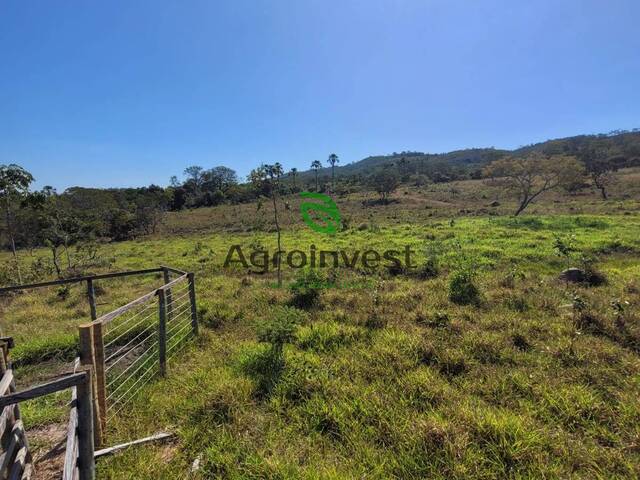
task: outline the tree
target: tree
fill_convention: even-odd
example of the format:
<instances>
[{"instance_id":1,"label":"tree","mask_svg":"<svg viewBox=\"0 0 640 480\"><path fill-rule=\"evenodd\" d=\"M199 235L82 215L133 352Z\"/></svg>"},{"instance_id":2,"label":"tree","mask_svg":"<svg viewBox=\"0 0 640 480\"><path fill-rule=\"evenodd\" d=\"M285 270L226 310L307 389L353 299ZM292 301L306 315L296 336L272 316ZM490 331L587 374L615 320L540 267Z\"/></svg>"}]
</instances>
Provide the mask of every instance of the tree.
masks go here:
<instances>
[{"instance_id":1,"label":"tree","mask_svg":"<svg viewBox=\"0 0 640 480\"><path fill-rule=\"evenodd\" d=\"M192 187L193 193L197 195L200 191L202 185L203 177L203 168L199 166L190 166L185 169L183 174L187 176L187 180L184 185L189 185Z\"/></svg>"},{"instance_id":2,"label":"tree","mask_svg":"<svg viewBox=\"0 0 640 480\"><path fill-rule=\"evenodd\" d=\"M608 200L607 189L613 181L613 173L624 166L625 158L621 156L610 156L606 149L590 148L584 148L579 154L580 159L584 165L589 176L595 188L599 190L603 199Z\"/></svg>"},{"instance_id":3,"label":"tree","mask_svg":"<svg viewBox=\"0 0 640 480\"><path fill-rule=\"evenodd\" d=\"M293 184L293 188L295 191L296 187L296 180L298 172L297 168L294 167L293 169L292 167L289 173L289 176L291 176Z\"/></svg>"},{"instance_id":4,"label":"tree","mask_svg":"<svg viewBox=\"0 0 640 480\"><path fill-rule=\"evenodd\" d=\"M202 187L204 190L213 192L218 190L224 192L230 188L233 185L237 184L237 174L233 169L223 166L218 166L202 173Z\"/></svg>"},{"instance_id":5,"label":"tree","mask_svg":"<svg viewBox=\"0 0 640 480\"><path fill-rule=\"evenodd\" d=\"M369 182L375 191L380 195L382 202L388 202L388 196L395 191L399 183L397 176L392 172L383 170L371 176Z\"/></svg>"},{"instance_id":6,"label":"tree","mask_svg":"<svg viewBox=\"0 0 640 480\"><path fill-rule=\"evenodd\" d=\"M43 194L44 201L39 209L41 216L41 229L40 234L42 238L42 242L50 249L53 262L58 278L62 278L62 268L60 264L60 254L58 250L61 248L66 258L67 265L65 270L70 271L72 267L70 251L70 246L84 238L83 226L81 221L67 205L60 201L60 197L56 195L47 196Z\"/></svg>"},{"instance_id":7,"label":"tree","mask_svg":"<svg viewBox=\"0 0 640 480\"><path fill-rule=\"evenodd\" d=\"M33 176L23 168L15 164L7 165L0 165L0 199L3 204L7 233L11 248L17 272L19 283L22 283L22 277L16 248L15 237L15 227L13 219L13 212L16 204L20 204L28 194L30 185L34 180Z\"/></svg>"},{"instance_id":8,"label":"tree","mask_svg":"<svg viewBox=\"0 0 640 480\"><path fill-rule=\"evenodd\" d=\"M331 166L332 172L332 191L335 191L335 166L338 162L339 164L339 159L337 155L333 153L331 154L330 154L328 158L328 162Z\"/></svg>"},{"instance_id":9,"label":"tree","mask_svg":"<svg viewBox=\"0 0 640 480\"><path fill-rule=\"evenodd\" d=\"M277 236L277 246L276 259L278 286L282 286L281 265L281 255L282 251L281 242L281 232L279 222L277 203L277 197L280 186L280 178L284 172L281 163L276 163L273 165L263 165L256 169L252 170L249 176L249 180L259 192L267 192L272 199L274 211L274 219Z\"/></svg>"},{"instance_id":10,"label":"tree","mask_svg":"<svg viewBox=\"0 0 640 480\"><path fill-rule=\"evenodd\" d=\"M545 192L567 184L583 174L584 170L580 163L573 157L560 155L548 156L537 153L533 153L524 157L508 157L493 162L485 167L484 174L491 179L491 184L504 187L518 195L518 207L514 215L517 216L521 213L539 196Z\"/></svg>"},{"instance_id":11,"label":"tree","mask_svg":"<svg viewBox=\"0 0 640 480\"><path fill-rule=\"evenodd\" d=\"M315 174L315 186L316 192L317 192L319 188L318 181L318 176L319 170L322 166L322 163L318 160L314 160L311 165L311 168L314 170Z\"/></svg>"}]
</instances>

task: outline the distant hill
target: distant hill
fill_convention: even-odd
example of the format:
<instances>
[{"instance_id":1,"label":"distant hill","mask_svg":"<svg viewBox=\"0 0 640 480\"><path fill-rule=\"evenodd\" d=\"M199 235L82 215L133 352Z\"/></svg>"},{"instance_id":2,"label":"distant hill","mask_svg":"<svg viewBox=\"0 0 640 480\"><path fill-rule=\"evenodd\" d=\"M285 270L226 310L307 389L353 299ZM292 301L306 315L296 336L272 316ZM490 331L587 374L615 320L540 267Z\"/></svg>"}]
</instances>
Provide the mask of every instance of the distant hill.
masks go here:
<instances>
[{"instance_id":1,"label":"distant hill","mask_svg":"<svg viewBox=\"0 0 640 480\"><path fill-rule=\"evenodd\" d=\"M350 164L336 166L335 172L337 177L344 176L365 176L380 168L404 164L420 171L435 169L463 169L468 170L479 169L492 161L507 155L523 155L534 151L552 153L560 153L568 155L576 155L580 149L587 147L596 147L631 158L640 158L640 128L632 131L614 131L607 134L585 135L556 139L529 145L513 150L490 148L476 148L460 150L439 154L408 151L387 155L371 156ZM299 173L300 179L307 180L314 178L315 174L311 169ZM320 177L330 174L330 167L324 167L319 172Z\"/></svg>"}]
</instances>

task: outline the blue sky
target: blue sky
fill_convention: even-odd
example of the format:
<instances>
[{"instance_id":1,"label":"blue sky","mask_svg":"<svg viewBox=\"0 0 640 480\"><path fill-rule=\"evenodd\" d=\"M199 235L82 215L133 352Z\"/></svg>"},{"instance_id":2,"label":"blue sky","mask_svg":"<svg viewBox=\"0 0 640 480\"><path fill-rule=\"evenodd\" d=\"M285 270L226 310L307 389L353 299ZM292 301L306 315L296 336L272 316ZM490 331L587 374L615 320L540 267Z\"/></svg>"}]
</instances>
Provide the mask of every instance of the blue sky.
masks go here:
<instances>
[{"instance_id":1,"label":"blue sky","mask_svg":"<svg viewBox=\"0 0 640 480\"><path fill-rule=\"evenodd\" d=\"M1 0L0 5L0 163L20 163L37 177L37 186L140 186L152 183L166 185L171 174L180 174L187 165L230 166L243 176L256 164L279 161L287 168L306 169L311 161L335 152L344 164L372 155L404 150L439 152L474 146L512 147L556 137L640 127L640 3L636 0L555 0L551 1L361 0L99 1Z\"/></svg>"}]
</instances>

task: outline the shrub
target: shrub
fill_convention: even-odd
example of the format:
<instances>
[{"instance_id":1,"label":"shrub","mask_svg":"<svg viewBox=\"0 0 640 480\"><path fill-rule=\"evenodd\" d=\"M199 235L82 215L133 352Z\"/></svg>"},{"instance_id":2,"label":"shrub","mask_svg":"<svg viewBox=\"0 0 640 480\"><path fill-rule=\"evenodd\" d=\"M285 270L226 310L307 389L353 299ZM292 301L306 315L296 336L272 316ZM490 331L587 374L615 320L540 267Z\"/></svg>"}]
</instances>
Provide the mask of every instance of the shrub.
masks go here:
<instances>
[{"instance_id":1,"label":"shrub","mask_svg":"<svg viewBox=\"0 0 640 480\"><path fill-rule=\"evenodd\" d=\"M475 274L470 268L463 268L454 273L449 283L449 299L454 303L461 305L477 304L480 299L480 292L475 283Z\"/></svg>"},{"instance_id":2,"label":"shrub","mask_svg":"<svg viewBox=\"0 0 640 480\"><path fill-rule=\"evenodd\" d=\"M316 269L307 269L300 272L297 277L295 282L290 286L290 290L293 296L290 302L291 306L303 309L309 309L317 305L321 292L327 287L327 280Z\"/></svg>"},{"instance_id":3,"label":"shrub","mask_svg":"<svg viewBox=\"0 0 640 480\"><path fill-rule=\"evenodd\" d=\"M290 343L295 337L296 327L304 320L302 312L294 308L285 306L272 309L270 319L259 325L258 330L258 341L270 343L273 349L281 352L285 343Z\"/></svg>"}]
</instances>

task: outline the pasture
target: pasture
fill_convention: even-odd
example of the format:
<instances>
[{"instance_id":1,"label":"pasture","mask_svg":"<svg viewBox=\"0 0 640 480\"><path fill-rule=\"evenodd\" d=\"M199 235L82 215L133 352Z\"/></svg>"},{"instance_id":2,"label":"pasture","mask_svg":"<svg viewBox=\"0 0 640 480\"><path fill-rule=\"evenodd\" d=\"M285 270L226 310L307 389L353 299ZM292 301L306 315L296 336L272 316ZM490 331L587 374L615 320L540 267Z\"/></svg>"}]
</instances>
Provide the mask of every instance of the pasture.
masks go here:
<instances>
[{"instance_id":1,"label":"pasture","mask_svg":"<svg viewBox=\"0 0 640 480\"><path fill-rule=\"evenodd\" d=\"M161 446L139 447L97 464L100 478L187 478L196 460L195 478L406 478L634 477L640 470L640 263L640 222L635 201L608 203L609 213L603 214L598 202L588 215L571 213L580 202L539 205L542 214L513 217L459 211L479 202L455 199L446 213L423 206L437 199L398 192L398 203L364 210L360 198L345 198L346 228L334 237L319 235L297 222L296 199L284 213L283 249L368 250L413 249L417 269L323 268L315 301L297 305L294 281L304 282L309 273L285 267L283 288L275 286L275 272L256 274L239 267L222 267L230 246L240 245L247 250L276 250L268 206L232 206L172 214L159 236L103 245L99 254L112 260L113 269L122 270L169 264L196 273L202 335L177 359L166 380L154 382L140 393L129 412L110 427L112 441L139 438L163 429L177 433L175 441ZM65 291L31 292L2 299L2 332L16 338L14 357L24 382L34 382L48 368L73 359L76 326L89 316L82 289ZM98 308L106 311L148 290L158 279L106 283L98 293ZM271 320L292 326L277 363L273 363L272 347L260 333ZM58 421L56 404L49 401L25 406L25 420L34 428ZM573 284L557 279L562 269L586 265L605 280L597 285ZM468 301L461 301L454 289L465 289L470 281L475 289Z\"/></svg>"}]
</instances>

